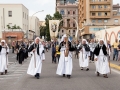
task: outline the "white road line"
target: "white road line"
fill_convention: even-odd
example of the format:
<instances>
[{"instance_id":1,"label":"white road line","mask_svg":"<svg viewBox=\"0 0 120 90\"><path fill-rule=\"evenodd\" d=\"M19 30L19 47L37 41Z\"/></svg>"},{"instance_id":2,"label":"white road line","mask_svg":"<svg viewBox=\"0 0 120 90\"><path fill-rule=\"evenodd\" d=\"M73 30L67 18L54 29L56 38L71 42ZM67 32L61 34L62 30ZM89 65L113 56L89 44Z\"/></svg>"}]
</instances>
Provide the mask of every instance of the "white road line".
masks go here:
<instances>
[{"instance_id":1,"label":"white road line","mask_svg":"<svg viewBox=\"0 0 120 90\"><path fill-rule=\"evenodd\" d=\"M120 71L113 69L110 70L114 72L116 72L114 73L120 74ZM112 72L111 71L111 73L112 73Z\"/></svg>"}]
</instances>

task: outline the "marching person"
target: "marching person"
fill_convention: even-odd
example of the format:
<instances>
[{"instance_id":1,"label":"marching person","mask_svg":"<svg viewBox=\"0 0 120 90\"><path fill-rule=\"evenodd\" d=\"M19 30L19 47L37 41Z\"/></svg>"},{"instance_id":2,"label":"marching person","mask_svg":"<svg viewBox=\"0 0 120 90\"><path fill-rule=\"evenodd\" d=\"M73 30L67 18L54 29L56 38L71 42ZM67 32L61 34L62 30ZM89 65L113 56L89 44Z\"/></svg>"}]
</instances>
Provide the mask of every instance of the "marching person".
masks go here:
<instances>
[{"instance_id":1,"label":"marching person","mask_svg":"<svg viewBox=\"0 0 120 90\"><path fill-rule=\"evenodd\" d=\"M89 69L89 64L90 50L89 45L87 45L87 43L86 39L83 39L82 41L82 45L80 47L79 60L79 64L81 68L82 71L85 67L87 72Z\"/></svg>"},{"instance_id":2,"label":"marching person","mask_svg":"<svg viewBox=\"0 0 120 90\"><path fill-rule=\"evenodd\" d=\"M95 44L94 39L91 39L91 41L89 45L90 49L90 59L93 63L94 61L94 50L96 46L96 42Z\"/></svg>"},{"instance_id":3,"label":"marching person","mask_svg":"<svg viewBox=\"0 0 120 90\"><path fill-rule=\"evenodd\" d=\"M64 34L61 40L61 42L59 46L60 56L58 67L56 73L56 74L61 75L63 75L64 78L66 74L67 76L67 77L69 80L72 74L72 70L73 66L72 61L72 51L76 50L74 49L76 48L72 47L72 45L70 41L69 42L68 37L65 33L65 36Z\"/></svg>"},{"instance_id":4,"label":"marching person","mask_svg":"<svg viewBox=\"0 0 120 90\"><path fill-rule=\"evenodd\" d=\"M108 60L107 53L107 47L105 45L103 40L101 39L99 42L99 43L96 47L94 51L95 56L95 60L96 68L97 75L98 77L101 73L102 74L104 78L108 78L107 73L111 72L110 71Z\"/></svg>"},{"instance_id":5,"label":"marching person","mask_svg":"<svg viewBox=\"0 0 120 90\"><path fill-rule=\"evenodd\" d=\"M79 58L79 54L80 46L79 41L76 41L75 50L75 59L77 55L77 60Z\"/></svg>"},{"instance_id":6,"label":"marching person","mask_svg":"<svg viewBox=\"0 0 120 90\"><path fill-rule=\"evenodd\" d=\"M4 73L7 74L7 69L8 69L7 65L8 67L8 58L9 48L6 43L5 40L1 40L0 51L0 72L2 76Z\"/></svg>"},{"instance_id":7,"label":"marching person","mask_svg":"<svg viewBox=\"0 0 120 90\"><path fill-rule=\"evenodd\" d=\"M19 64L23 65L22 64L23 60L24 62L25 56L25 52L26 52L24 43L22 42L20 45L18 52L18 60Z\"/></svg>"},{"instance_id":8,"label":"marching person","mask_svg":"<svg viewBox=\"0 0 120 90\"><path fill-rule=\"evenodd\" d=\"M40 39L38 36L35 40L35 43L32 45L30 47L28 51L29 52L33 52L33 55L32 55L30 63L28 69L27 74L35 76L38 80L40 77L42 66L42 61L46 60L45 59L44 47L40 41Z\"/></svg>"}]
</instances>

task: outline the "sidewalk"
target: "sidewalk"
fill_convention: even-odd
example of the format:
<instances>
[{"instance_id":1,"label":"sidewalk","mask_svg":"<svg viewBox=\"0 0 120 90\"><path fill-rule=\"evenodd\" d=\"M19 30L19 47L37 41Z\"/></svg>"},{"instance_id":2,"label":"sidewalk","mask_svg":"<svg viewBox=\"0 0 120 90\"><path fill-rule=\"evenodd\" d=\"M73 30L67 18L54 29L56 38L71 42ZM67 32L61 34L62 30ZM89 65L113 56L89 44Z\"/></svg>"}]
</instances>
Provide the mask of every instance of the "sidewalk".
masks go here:
<instances>
[{"instance_id":1,"label":"sidewalk","mask_svg":"<svg viewBox=\"0 0 120 90\"><path fill-rule=\"evenodd\" d=\"M119 61L114 60L113 62L113 54L111 52L110 63L110 67L120 71L120 61Z\"/></svg>"}]
</instances>

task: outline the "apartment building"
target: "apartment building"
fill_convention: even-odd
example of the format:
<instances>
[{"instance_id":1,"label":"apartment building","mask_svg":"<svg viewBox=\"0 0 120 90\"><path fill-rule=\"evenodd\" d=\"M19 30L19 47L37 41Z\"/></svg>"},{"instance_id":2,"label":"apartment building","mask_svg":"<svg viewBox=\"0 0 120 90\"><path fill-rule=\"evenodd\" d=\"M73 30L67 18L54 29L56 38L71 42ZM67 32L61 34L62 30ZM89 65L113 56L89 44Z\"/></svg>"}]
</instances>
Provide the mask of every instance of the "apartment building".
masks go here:
<instances>
[{"instance_id":1,"label":"apartment building","mask_svg":"<svg viewBox=\"0 0 120 90\"><path fill-rule=\"evenodd\" d=\"M120 16L117 10L113 10L113 0L79 0L78 10L79 14L79 27L81 35L83 38L87 38L87 39L91 38L92 35L97 31L104 29L105 27L107 28L116 27L114 26L119 26L120 24Z\"/></svg>"},{"instance_id":2,"label":"apartment building","mask_svg":"<svg viewBox=\"0 0 120 90\"><path fill-rule=\"evenodd\" d=\"M59 33L59 37L63 37L61 36L66 33L70 35L70 36L74 38L75 36L76 31L77 27L76 22L78 22L78 6L75 1L77 0L56 0L56 11L57 11L61 14L63 19L64 19L63 21L63 26L60 31ZM67 18L65 19L63 18Z\"/></svg>"},{"instance_id":3,"label":"apartment building","mask_svg":"<svg viewBox=\"0 0 120 90\"><path fill-rule=\"evenodd\" d=\"M26 37L25 35L27 31L29 28L28 29L29 25L29 10L22 4L0 4L0 35L1 33L0 38L2 38L8 41L15 40L17 40L22 39ZM17 28L18 27L20 28L19 30L15 30L15 33L13 29L11 29L15 24ZM11 33L12 30L12 35ZM20 31L20 35L19 33ZM21 33L22 31L22 35Z\"/></svg>"}]
</instances>

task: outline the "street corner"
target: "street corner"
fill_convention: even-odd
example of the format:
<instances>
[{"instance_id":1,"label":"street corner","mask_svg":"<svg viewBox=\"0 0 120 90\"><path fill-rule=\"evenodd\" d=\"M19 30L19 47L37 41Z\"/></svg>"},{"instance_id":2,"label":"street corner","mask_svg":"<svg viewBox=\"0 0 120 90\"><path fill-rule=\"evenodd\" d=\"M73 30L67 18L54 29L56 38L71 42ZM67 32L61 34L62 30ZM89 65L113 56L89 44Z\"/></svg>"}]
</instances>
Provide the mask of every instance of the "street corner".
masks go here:
<instances>
[{"instance_id":1,"label":"street corner","mask_svg":"<svg viewBox=\"0 0 120 90\"><path fill-rule=\"evenodd\" d=\"M120 71L120 66L112 63L110 63L110 67L112 68Z\"/></svg>"}]
</instances>

